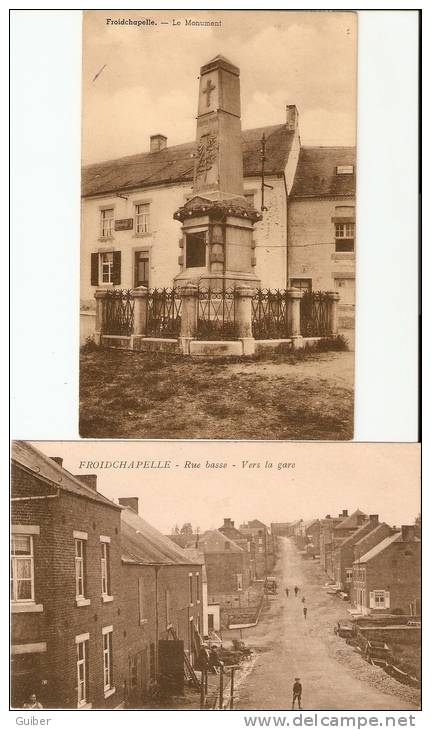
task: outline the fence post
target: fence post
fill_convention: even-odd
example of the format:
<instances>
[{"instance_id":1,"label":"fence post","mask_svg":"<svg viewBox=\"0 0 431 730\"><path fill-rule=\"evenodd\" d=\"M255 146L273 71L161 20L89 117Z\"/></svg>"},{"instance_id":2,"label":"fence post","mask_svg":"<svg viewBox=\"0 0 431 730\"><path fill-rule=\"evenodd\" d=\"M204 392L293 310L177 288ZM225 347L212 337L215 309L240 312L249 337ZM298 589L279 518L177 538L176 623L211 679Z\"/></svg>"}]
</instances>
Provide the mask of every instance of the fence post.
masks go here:
<instances>
[{"instance_id":1,"label":"fence post","mask_svg":"<svg viewBox=\"0 0 431 730\"><path fill-rule=\"evenodd\" d=\"M182 302L181 309L180 346L183 354L189 354L190 350L190 340L196 335L198 319L198 287L193 284L188 284L180 288L180 294Z\"/></svg>"},{"instance_id":2,"label":"fence post","mask_svg":"<svg viewBox=\"0 0 431 730\"><path fill-rule=\"evenodd\" d=\"M233 710L234 704L234 674L235 670L233 667L231 670L230 695L230 699L229 706L230 710Z\"/></svg>"},{"instance_id":3,"label":"fence post","mask_svg":"<svg viewBox=\"0 0 431 730\"><path fill-rule=\"evenodd\" d=\"M103 307L105 306L104 302L107 296L107 290L96 290L94 295L96 302L96 312L95 333L94 338L97 345L101 344L102 331L103 321Z\"/></svg>"},{"instance_id":4,"label":"fence post","mask_svg":"<svg viewBox=\"0 0 431 730\"><path fill-rule=\"evenodd\" d=\"M303 293L301 290L294 288L290 288L286 290L287 298L287 316L289 336L293 339L293 346L295 349L302 346L302 338L300 320L300 306Z\"/></svg>"},{"instance_id":5,"label":"fence post","mask_svg":"<svg viewBox=\"0 0 431 730\"><path fill-rule=\"evenodd\" d=\"M327 294L329 302L329 314L328 318L329 322L329 335L334 336L338 334L338 304L340 297L339 292L329 291L328 290Z\"/></svg>"},{"instance_id":6,"label":"fence post","mask_svg":"<svg viewBox=\"0 0 431 730\"><path fill-rule=\"evenodd\" d=\"M223 679L224 679L223 671L224 671L222 666L218 669L220 669L219 674L219 709L222 710L223 708L224 685Z\"/></svg>"},{"instance_id":7,"label":"fence post","mask_svg":"<svg viewBox=\"0 0 431 730\"><path fill-rule=\"evenodd\" d=\"M255 351L255 342L252 330L252 298L256 292L253 289L245 285L241 285L235 288L235 298L234 302L235 308L235 323L238 338L243 342L243 355L252 355Z\"/></svg>"},{"instance_id":8,"label":"fence post","mask_svg":"<svg viewBox=\"0 0 431 730\"><path fill-rule=\"evenodd\" d=\"M132 335L146 335L148 299L148 288L144 286L139 286L131 291L131 296L134 303L134 313L133 330Z\"/></svg>"}]
</instances>

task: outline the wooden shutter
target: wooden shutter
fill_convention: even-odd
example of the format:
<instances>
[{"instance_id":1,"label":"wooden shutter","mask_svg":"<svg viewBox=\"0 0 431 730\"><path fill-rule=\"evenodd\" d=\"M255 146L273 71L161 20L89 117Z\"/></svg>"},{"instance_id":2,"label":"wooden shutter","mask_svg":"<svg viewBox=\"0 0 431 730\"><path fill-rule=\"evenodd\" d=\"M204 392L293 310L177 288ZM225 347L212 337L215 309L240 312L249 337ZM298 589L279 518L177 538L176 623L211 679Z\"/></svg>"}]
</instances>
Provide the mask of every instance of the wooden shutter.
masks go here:
<instances>
[{"instance_id":1,"label":"wooden shutter","mask_svg":"<svg viewBox=\"0 0 431 730\"><path fill-rule=\"evenodd\" d=\"M385 591L385 608L390 608L390 593L389 591Z\"/></svg>"},{"instance_id":2,"label":"wooden shutter","mask_svg":"<svg viewBox=\"0 0 431 730\"><path fill-rule=\"evenodd\" d=\"M113 285L121 285L121 251L113 251Z\"/></svg>"},{"instance_id":3,"label":"wooden shutter","mask_svg":"<svg viewBox=\"0 0 431 730\"><path fill-rule=\"evenodd\" d=\"M99 282L99 253L91 253L91 286L98 286Z\"/></svg>"},{"instance_id":4,"label":"wooden shutter","mask_svg":"<svg viewBox=\"0 0 431 730\"><path fill-rule=\"evenodd\" d=\"M369 607L371 608L375 608L375 602L374 591L371 591L369 594Z\"/></svg>"}]
</instances>

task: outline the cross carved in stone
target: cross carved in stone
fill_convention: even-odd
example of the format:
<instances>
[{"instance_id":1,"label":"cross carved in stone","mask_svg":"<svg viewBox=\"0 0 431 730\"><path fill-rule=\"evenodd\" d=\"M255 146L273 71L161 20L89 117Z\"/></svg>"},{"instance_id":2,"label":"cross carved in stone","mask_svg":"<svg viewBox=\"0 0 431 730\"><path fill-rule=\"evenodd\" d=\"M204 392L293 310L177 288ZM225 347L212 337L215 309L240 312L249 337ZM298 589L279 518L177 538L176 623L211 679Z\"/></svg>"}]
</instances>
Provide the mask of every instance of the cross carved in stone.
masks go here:
<instances>
[{"instance_id":1,"label":"cross carved in stone","mask_svg":"<svg viewBox=\"0 0 431 730\"><path fill-rule=\"evenodd\" d=\"M202 93L207 95L207 104L206 102L207 107L209 107L211 102L210 95L211 97L211 92L216 89L216 86L212 83L210 79L207 79L207 84Z\"/></svg>"}]
</instances>

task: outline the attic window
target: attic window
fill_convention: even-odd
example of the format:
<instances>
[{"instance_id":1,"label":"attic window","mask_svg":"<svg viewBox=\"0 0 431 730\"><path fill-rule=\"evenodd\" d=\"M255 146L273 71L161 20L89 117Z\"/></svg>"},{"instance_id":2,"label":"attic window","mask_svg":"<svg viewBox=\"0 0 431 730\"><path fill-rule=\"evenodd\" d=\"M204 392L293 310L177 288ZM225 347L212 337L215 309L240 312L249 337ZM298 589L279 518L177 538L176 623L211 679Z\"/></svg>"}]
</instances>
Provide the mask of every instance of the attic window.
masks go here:
<instances>
[{"instance_id":1,"label":"attic window","mask_svg":"<svg viewBox=\"0 0 431 730\"><path fill-rule=\"evenodd\" d=\"M336 173L337 175L348 174L353 174L354 170L353 165L341 165L336 167Z\"/></svg>"}]
</instances>

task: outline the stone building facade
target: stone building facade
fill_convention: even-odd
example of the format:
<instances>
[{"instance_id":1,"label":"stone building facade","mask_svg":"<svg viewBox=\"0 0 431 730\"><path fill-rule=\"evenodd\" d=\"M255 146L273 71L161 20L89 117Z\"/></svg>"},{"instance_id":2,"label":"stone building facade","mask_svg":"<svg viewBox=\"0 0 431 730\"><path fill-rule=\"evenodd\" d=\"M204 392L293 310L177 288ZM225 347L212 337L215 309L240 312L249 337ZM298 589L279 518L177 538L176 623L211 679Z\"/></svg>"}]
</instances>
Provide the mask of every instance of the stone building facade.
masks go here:
<instances>
[{"instance_id":1,"label":"stone building facade","mask_svg":"<svg viewBox=\"0 0 431 730\"><path fill-rule=\"evenodd\" d=\"M340 326L352 326L354 313L355 187L355 147L301 147L298 114L295 105L287 105L285 121L281 124L242 131L241 138L245 199L258 212L261 208L261 160L262 138L265 134L265 181L267 185L262 216L254 225L252 266L255 279L266 289L289 288L334 290L340 293ZM196 143L189 143L169 147L165 135L151 136L149 152L85 166L82 172L81 262L81 308L89 313L93 310L95 289L147 287L171 287L186 266L203 266L202 262L187 262L181 228L173 216L192 196Z\"/></svg>"}]
</instances>

